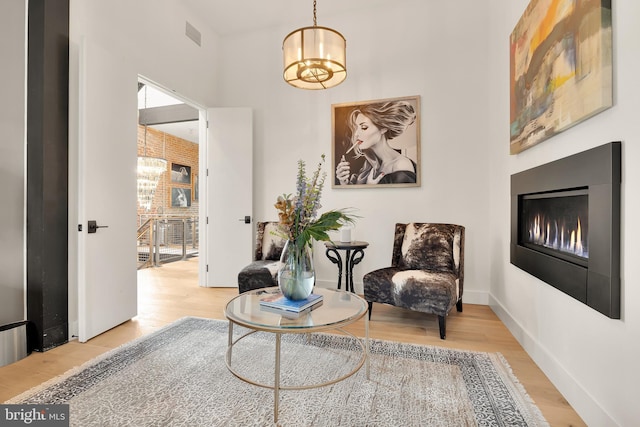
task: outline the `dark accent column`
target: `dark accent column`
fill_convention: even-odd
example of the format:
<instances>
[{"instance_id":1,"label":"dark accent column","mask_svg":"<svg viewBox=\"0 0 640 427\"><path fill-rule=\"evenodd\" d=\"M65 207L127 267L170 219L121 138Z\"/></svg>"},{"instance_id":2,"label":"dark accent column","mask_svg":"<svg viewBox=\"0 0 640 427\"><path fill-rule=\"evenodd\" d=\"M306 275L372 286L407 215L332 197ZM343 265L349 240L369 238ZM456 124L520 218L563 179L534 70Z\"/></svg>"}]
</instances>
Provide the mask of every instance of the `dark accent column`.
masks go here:
<instances>
[{"instance_id":1,"label":"dark accent column","mask_svg":"<svg viewBox=\"0 0 640 427\"><path fill-rule=\"evenodd\" d=\"M28 0L28 65L27 88L27 316L29 323L29 349L43 351L68 342L68 125L69 53L69 0Z\"/></svg>"}]
</instances>

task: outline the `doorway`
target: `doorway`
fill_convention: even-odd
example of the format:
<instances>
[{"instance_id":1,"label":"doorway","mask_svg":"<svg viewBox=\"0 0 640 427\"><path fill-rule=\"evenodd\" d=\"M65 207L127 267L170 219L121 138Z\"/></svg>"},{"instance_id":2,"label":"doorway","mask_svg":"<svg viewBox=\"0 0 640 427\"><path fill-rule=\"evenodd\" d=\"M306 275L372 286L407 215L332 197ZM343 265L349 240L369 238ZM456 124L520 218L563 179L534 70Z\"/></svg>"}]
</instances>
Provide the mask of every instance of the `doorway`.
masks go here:
<instances>
[{"instance_id":1,"label":"doorway","mask_svg":"<svg viewBox=\"0 0 640 427\"><path fill-rule=\"evenodd\" d=\"M138 87L137 186L138 268L156 268L168 262L195 260L198 270L200 228L199 224L200 212L200 130L199 109L190 105L169 92L143 78L139 78Z\"/></svg>"},{"instance_id":2,"label":"doorway","mask_svg":"<svg viewBox=\"0 0 640 427\"><path fill-rule=\"evenodd\" d=\"M158 215L161 220L187 221L185 235L197 239L196 249L188 239L185 248L176 248L175 235L160 227L156 232L158 239L147 239L156 246L147 250L149 254L162 253L162 249L175 248L175 253L168 255L180 259L180 252L190 261L197 260L196 266L199 271L198 285L205 287L237 287L237 271L252 260L252 229L253 115L249 108L204 108L140 76L138 88L147 87L146 97L139 92L139 104L146 107L139 109L138 156L159 157L166 161L165 169L154 191L150 212L138 213ZM224 210L219 203L220 199L225 201ZM158 250L156 242L165 243ZM222 246L212 242L226 242ZM185 229L177 225L178 232Z\"/></svg>"}]
</instances>

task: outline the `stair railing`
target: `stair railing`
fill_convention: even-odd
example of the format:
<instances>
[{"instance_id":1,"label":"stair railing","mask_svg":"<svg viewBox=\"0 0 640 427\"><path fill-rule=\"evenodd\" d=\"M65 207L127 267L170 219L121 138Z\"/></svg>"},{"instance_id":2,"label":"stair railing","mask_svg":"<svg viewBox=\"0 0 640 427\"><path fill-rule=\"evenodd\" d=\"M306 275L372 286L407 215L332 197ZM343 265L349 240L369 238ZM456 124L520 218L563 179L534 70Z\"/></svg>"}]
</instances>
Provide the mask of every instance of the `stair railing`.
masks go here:
<instances>
[{"instance_id":1,"label":"stair railing","mask_svg":"<svg viewBox=\"0 0 640 427\"><path fill-rule=\"evenodd\" d=\"M138 229L138 269L153 266L159 267L164 263L179 260L183 260L198 255L198 217L170 216L150 217L145 220Z\"/></svg>"}]
</instances>

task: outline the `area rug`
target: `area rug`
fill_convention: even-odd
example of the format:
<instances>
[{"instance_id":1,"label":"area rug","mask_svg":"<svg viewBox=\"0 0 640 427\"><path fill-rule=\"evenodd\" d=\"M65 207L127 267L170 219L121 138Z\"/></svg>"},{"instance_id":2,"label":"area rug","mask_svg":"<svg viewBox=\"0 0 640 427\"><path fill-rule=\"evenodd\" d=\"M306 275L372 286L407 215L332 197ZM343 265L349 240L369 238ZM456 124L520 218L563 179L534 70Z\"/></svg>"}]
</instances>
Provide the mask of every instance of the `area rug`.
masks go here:
<instances>
[{"instance_id":1,"label":"area rug","mask_svg":"<svg viewBox=\"0 0 640 427\"><path fill-rule=\"evenodd\" d=\"M48 404L69 403L71 426L273 426L273 391L243 382L229 372L224 362L228 336L228 323L224 321L186 317L155 332L122 346L6 403ZM371 339L370 379L367 380L364 367L356 374L334 385L308 390L284 390L280 392L279 426L549 426L512 372L501 354L450 350L433 346L422 346ZM360 358L359 348L353 338L337 334L283 335L281 350L281 385L297 386L327 381L351 370ZM256 333L242 340L234 347L232 364L239 374L261 383L272 384L274 372L274 335L267 333ZM236 327L233 332L246 333L242 328Z\"/></svg>"}]
</instances>

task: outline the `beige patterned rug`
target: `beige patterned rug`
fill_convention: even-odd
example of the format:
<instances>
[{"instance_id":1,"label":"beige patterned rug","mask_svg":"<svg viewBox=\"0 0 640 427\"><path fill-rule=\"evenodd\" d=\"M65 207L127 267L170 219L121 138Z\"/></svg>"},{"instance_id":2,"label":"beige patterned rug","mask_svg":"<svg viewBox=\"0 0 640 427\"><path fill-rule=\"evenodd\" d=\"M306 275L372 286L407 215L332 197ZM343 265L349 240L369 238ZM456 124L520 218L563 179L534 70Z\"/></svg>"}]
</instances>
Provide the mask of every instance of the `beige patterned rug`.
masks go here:
<instances>
[{"instance_id":1,"label":"beige patterned rug","mask_svg":"<svg viewBox=\"0 0 640 427\"><path fill-rule=\"evenodd\" d=\"M108 353L42 386L14 398L9 403L55 404L69 403L71 426L273 426L273 391L245 383L231 374L224 363L227 341L228 324L224 321L187 317ZM367 381L364 368L352 377L330 386L308 390L285 390L280 393L279 426L548 426L539 410L531 401L500 354L458 351L431 346L420 346L371 339L371 376ZM284 335L282 343L282 385L296 385L322 382L349 371L360 360L359 349L352 338L340 335L314 334L308 341L305 335ZM273 383L274 349L274 334L258 333L239 341L233 352L233 365L241 375L266 383ZM236 327L235 332L247 332Z\"/></svg>"}]
</instances>

